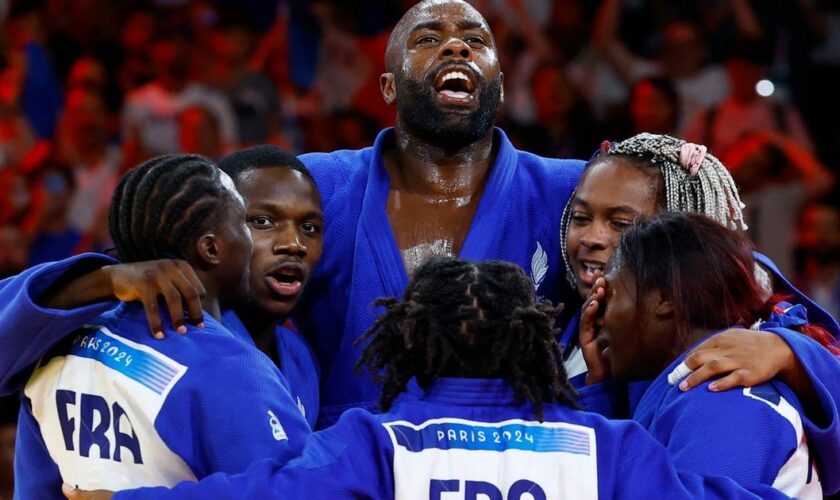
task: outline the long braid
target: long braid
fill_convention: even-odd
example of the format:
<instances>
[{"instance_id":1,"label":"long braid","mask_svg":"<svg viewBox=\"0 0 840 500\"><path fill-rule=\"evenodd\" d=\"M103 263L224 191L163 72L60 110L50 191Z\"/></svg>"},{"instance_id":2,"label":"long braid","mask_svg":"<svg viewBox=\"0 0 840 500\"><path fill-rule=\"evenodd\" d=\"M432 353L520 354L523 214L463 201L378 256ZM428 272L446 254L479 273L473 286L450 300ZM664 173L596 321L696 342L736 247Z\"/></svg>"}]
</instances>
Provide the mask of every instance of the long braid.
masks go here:
<instances>
[{"instance_id":1,"label":"long braid","mask_svg":"<svg viewBox=\"0 0 840 500\"><path fill-rule=\"evenodd\" d=\"M386 310L356 344L367 342L356 369L367 368L382 383L381 406L386 411L398 395L405 391L409 381L414 377L422 388L442 376L503 378L512 387L517 397L532 403L538 418L543 419L543 403L557 402L574 406L575 392L569 383L561 364L562 355L555 338L554 318L560 311L549 304L536 304L532 283L516 265L495 261L475 263L453 258L434 258L417 269L405 292L404 300L382 299L376 302Z\"/></svg>"},{"instance_id":2,"label":"long braid","mask_svg":"<svg viewBox=\"0 0 840 500\"><path fill-rule=\"evenodd\" d=\"M680 164L680 152L685 141L670 136L646 133L642 133L613 145L606 144L599 153L587 164L587 168L611 158L622 158L632 165L661 179L662 186L657 203L664 212L699 212L730 229L747 230L742 210L744 206L740 199L735 183L725 166L712 154L707 153L695 177ZM563 211L560 230L564 264L569 282L575 287L575 279L568 256L565 250L571 215L573 194Z\"/></svg>"},{"instance_id":3,"label":"long braid","mask_svg":"<svg viewBox=\"0 0 840 500\"><path fill-rule=\"evenodd\" d=\"M208 159L195 155L167 155L154 158L136 167L125 174L114 193L109 213L109 230L120 258L125 262L131 262L164 258L185 258L187 248L193 243L196 236L206 229L212 218L234 194L223 186L220 175L221 171Z\"/></svg>"},{"instance_id":4,"label":"long braid","mask_svg":"<svg viewBox=\"0 0 840 500\"><path fill-rule=\"evenodd\" d=\"M713 155L707 154L695 177L690 176L688 170L680 165L680 151L685 141L666 135L643 133L616 144L607 155L624 155L637 157L659 167L663 177L666 191L666 210L673 212L697 212L702 213L731 229L742 230L746 229L742 211L743 205L739 197L737 187L723 164Z\"/></svg>"}]
</instances>

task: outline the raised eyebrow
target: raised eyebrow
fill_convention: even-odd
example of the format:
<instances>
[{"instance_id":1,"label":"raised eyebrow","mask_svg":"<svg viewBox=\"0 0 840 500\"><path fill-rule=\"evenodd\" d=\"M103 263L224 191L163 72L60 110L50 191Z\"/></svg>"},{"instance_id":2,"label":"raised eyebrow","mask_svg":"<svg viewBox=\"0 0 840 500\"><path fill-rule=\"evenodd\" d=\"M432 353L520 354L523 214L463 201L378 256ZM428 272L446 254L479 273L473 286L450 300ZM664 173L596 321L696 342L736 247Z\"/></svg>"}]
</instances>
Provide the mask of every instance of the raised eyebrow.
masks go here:
<instances>
[{"instance_id":1,"label":"raised eyebrow","mask_svg":"<svg viewBox=\"0 0 840 500\"><path fill-rule=\"evenodd\" d=\"M479 29L487 32L485 25L483 23L473 20L459 20L456 24L457 27L461 29Z\"/></svg>"},{"instance_id":2,"label":"raised eyebrow","mask_svg":"<svg viewBox=\"0 0 840 500\"><path fill-rule=\"evenodd\" d=\"M439 21L429 21L420 23L414 27L411 31L411 33L422 30L439 31L443 29L443 23Z\"/></svg>"}]
</instances>

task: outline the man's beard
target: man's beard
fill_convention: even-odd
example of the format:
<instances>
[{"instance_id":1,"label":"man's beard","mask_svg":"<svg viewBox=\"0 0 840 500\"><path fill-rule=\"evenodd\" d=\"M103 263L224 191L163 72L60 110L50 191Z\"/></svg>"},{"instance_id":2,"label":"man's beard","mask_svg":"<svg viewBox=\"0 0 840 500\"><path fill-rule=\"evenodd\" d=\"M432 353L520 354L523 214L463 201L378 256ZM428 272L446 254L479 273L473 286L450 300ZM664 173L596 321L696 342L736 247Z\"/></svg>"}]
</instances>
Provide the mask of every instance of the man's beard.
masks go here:
<instances>
[{"instance_id":1,"label":"man's beard","mask_svg":"<svg viewBox=\"0 0 840 500\"><path fill-rule=\"evenodd\" d=\"M411 132L423 139L450 150L459 149L475 142L486 135L493 125L501 100L501 76L491 81L480 79L474 93L479 100L477 108L468 114L453 112L439 108L435 104L434 76L430 75L425 81L419 81L406 77L397 77L398 98L397 103L399 118Z\"/></svg>"}]
</instances>

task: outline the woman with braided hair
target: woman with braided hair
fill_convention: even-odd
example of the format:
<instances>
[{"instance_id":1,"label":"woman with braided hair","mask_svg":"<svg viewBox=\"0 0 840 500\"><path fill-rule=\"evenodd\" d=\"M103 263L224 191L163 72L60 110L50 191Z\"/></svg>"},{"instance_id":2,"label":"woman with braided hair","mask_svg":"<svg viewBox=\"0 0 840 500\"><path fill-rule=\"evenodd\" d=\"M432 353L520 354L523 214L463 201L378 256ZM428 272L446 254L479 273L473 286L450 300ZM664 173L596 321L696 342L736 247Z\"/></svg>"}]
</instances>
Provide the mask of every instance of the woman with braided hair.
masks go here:
<instances>
[{"instance_id":1,"label":"woman with braided hair","mask_svg":"<svg viewBox=\"0 0 840 500\"><path fill-rule=\"evenodd\" d=\"M416 269L401 299L380 299L385 311L358 342L367 343L357 368L366 367L382 380L381 415L357 408L346 411L335 425L311 436L301 457L283 467L272 461L257 462L241 475L216 474L197 483L184 482L172 489L148 488L117 493L119 500L206 498L421 499L466 498L515 499L676 498L788 498L768 485L740 486L729 478L708 478L674 469L664 448L634 422L614 421L575 409L574 391L566 379L555 338L554 319L558 309L536 301L533 283L516 264L496 261L473 262L447 257L431 259ZM110 493L64 489L71 499L109 499ZM419 387L409 388L413 379Z\"/></svg>"},{"instance_id":2,"label":"woman with braided hair","mask_svg":"<svg viewBox=\"0 0 840 500\"><path fill-rule=\"evenodd\" d=\"M252 239L246 225L245 206L230 177L208 159L193 155L170 155L152 159L125 173L113 195L109 218L110 234L123 263L138 263L135 280L153 279L143 261L167 258L181 278L162 288L161 296L174 290L202 295L203 311L190 308L189 316L203 316L201 328L189 323L178 336L171 322L164 322L162 341L150 337L143 303L114 301L110 274L117 265L104 266L74 281L65 292L97 297L104 301L82 309L98 310L81 329L75 318L61 313L54 317L55 328L63 328L66 337L41 358L24 387L16 456L17 496L24 498L59 498L62 482L88 488L103 487L118 489L142 486L173 485L182 480L196 480L218 471L240 472L255 460L270 457L286 461L298 455L310 430L275 365L256 348L241 341L219 322L221 311L243 301L247 296ZM91 265L89 253L68 260L64 269Z\"/></svg>"},{"instance_id":3,"label":"woman with braided hair","mask_svg":"<svg viewBox=\"0 0 840 500\"><path fill-rule=\"evenodd\" d=\"M603 381L609 375L598 369L603 346L597 340L603 290L597 284L624 231L639 221L649 219L661 212L695 212L704 214L727 228L740 231L746 228L737 189L724 166L702 146L664 135L641 134L616 144L604 143L599 153L590 161L564 214L562 231L568 278L584 300L583 314L574 316L561 337L566 368L575 386ZM835 347L833 339L840 331L835 320L806 296L794 288L766 257L754 252L756 278L762 283L764 301L776 303L781 296L795 304L778 305L787 312L778 321L764 325L768 332L734 329L712 337L693 351L675 371L672 381L685 391L711 377L723 375L708 386L711 391L722 391L740 385L757 385L778 375L790 385L809 408L803 420L805 431L824 464L840 463L840 433L834 423L838 419L835 401L840 400L840 364L830 351ZM591 396L602 394L588 386L582 393L585 407L620 417L629 417L625 410L617 414L599 405L605 400ZM827 493L840 489L840 481L825 473L823 486ZM790 329L794 327L812 334L822 345ZM808 328L809 322L823 329Z\"/></svg>"}]
</instances>

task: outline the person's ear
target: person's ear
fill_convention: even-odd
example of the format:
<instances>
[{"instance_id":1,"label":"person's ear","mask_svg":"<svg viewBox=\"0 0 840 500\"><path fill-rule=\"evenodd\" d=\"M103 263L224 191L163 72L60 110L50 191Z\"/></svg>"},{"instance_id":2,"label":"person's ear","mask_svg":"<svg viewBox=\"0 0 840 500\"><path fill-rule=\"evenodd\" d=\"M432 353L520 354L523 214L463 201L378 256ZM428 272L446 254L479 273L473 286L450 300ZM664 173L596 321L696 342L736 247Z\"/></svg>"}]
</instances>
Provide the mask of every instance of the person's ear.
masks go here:
<instances>
[{"instance_id":1,"label":"person's ear","mask_svg":"<svg viewBox=\"0 0 840 500\"><path fill-rule=\"evenodd\" d=\"M380 87L381 93L385 101L388 105L392 105L396 100L395 78L393 73L384 73L380 75Z\"/></svg>"},{"instance_id":2,"label":"person's ear","mask_svg":"<svg viewBox=\"0 0 840 500\"><path fill-rule=\"evenodd\" d=\"M195 250L200 261L208 265L214 266L221 264L219 243L214 232L206 232L200 237L196 243Z\"/></svg>"},{"instance_id":3,"label":"person's ear","mask_svg":"<svg viewBox=\"0 0 840 500\"><path fill-rule=\"evenodd\" d=\"M504 104L504 73L500 73L500 105Z\"/></svg>"},{"instance_id":4,"label":"person's ear","mask_svg":"<svg viewBox=\"0 0 840 500\"><path fill-rule=\"evenodd\" d=\"M675 312L675 305L673 300L665 298L658 292L656 292L654 297L655 303L654 313L658 319L662 320L665 319L669 319L673 317Z\"/></svg>"}]
</instances>

